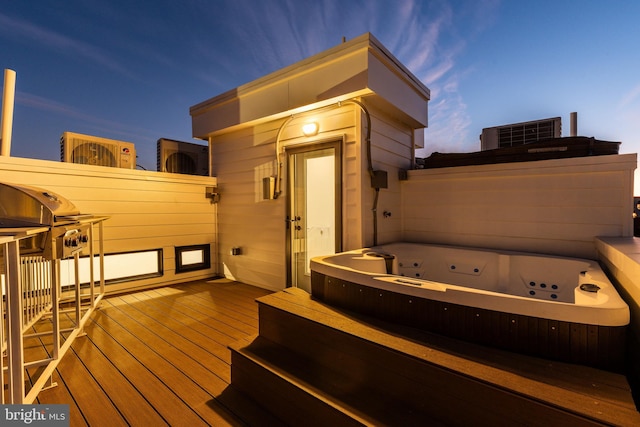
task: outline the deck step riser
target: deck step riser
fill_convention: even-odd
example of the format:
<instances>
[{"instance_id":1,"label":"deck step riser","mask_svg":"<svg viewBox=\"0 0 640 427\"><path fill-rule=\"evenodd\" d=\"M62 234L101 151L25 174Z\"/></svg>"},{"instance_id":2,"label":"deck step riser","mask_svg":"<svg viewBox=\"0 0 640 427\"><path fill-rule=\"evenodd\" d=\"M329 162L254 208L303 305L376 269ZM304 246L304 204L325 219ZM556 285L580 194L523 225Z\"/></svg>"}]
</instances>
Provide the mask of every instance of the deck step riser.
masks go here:
<instances>
[{"instance_id":1,"label":"deck step riser","mask_svg":"<svg viewBox=\"0 0 640 427\"><path fill-rule=\"evenodd\" d=\"M323 400L307 392L288 380L285 373L270 369L252 357L251 353L232 348L232 360L231 371L232 383L234 387L265 407L276 417L289 425L303 425L311 427L338 426L359 426L366 425L351 418L348 413L328 404Z\"/></svg>"},{"instance_id":2,"label":"deck step riser","mask_svg":"<svg viewBox=\"0 0 640 427\"><path fill-rule=\"evenodd\" d=\"M245 347L257 357L256 370L265 369L272 372L256 381L284 381L290 384L278 392L254 392L256 372L247 375L243 386L256 401L278 400L277 395L294 393L291 389L300 386L322 401L331 401L331 406L348 408L364 424L387 425L434 425L553 425L626 425L628 420L640 419L626 393L628 387L616 374L603 372L584 367L542 364L536 359L478 346L423 333L369 319L364 319L314 301L306 293L291 289L259 299L259 336ZM605 390L592 392L593 383L567 377L569 368L577 374L600 377ZM531 378L517 374L524 368L511 362L514 357L530 369ZM314 412L307 412L308 418L315 418ZM610 396L603 400L599 394ZM562 384L572 384L566 389Z\"/></svg>"},{"instance_id":3,"label":"deck step riser","mask_svg":"<svg viewBox=\"0 0 640 427\"><path fill-rule=\"evenodd\" d=\"M331 313L317 313L309 314L306 308L296 313L259 301L259 336L304 360L314 372L316 378L335 378L338 385L332 384L333 388L348 397L350 389L359 394L366 389L377 395L387 395L390 402L398 402L407 417L410 413L414 420L427 419L447 425L470 425L482 420L482 425L517 424L525 418L530 425L590 425L591 421L535 400L524 399L509 390L480 382L463 374L455 373L425 361L423 357L416 357L406 354L402 348L387 347L384 342L372 342L360 337L358 333L344 333L342 322L347 322L352 330L356 322L352 319ZM354 405L358 410L367 413L368 407ZM287 377L286 366L281 371L276 367L280 375ZM330 321L325 322L322 316L328 316ZM310 384L321 389L322 384ZM498 407L494 402L502 402Z\"/></svg>"},{"instance_id":4,"label":"deck step riser","mask_svg":"<svg viewBox=\"0 0 640 427\"><path fill-rule=\"evenodd\" d=\"M387 394L391 397L401 398L405 404L414 407L416 412L423 411L427 407L439 408L441 397L425 402L425 396L429 394L429 390L421 390L428 385L434 385L442 375L442 371L398 352L352 336L286 312L263 305L260 309L260 337L271 341L289 350L307 362L318 375L327 378L334 378L334 384L346 393L367 389ZM412 394L406 394L406 390L420 391ZM447 383L451 380L445 376L443 382Z\"/></svg>"}]
</instances>

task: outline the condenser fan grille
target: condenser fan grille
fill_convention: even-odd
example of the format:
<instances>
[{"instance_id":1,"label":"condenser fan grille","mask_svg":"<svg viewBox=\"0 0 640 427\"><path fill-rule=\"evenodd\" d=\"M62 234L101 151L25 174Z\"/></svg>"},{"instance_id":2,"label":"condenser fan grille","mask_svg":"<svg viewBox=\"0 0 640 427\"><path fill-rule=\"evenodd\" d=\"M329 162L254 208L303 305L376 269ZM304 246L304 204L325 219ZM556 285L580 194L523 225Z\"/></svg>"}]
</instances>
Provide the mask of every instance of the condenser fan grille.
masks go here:
<instances>
[{"instance_id":1,"label":"condenser fan grille","mask_svg":"<svg viewBox=\"0 0 640 427\"><path fill-rule=\"evenodd\" d=\"M175 152L167 156L165 163L166 171L174 173L195 174L197 170L197 166L195 161L190 155L183 153L179 152Z\"/></svg>"},{"instance_id":2,"label":"condenser fan grille","mask_svg":"<svg viewBox=\"0 0 640 427\"><path fill-rule=\"evenodd\" d=\"M209 172L209 150L208 146L191 143L182 141L178 141L165 138L160 138L157 142L157 171L164 172L208 176Z\"/></svg>"},{"instance_id":3,"label":"condenser fan grille","mask_svg":"<svg viewBox=\"0 0 640 427\"><path fill-rule=\"evenodd\" d=\"M117 167L117 161L114 152L117 152L118 147L110 144L86 142L74 147L72 153L72 162L76 163L100 166Z\"/></svg>"},{"instance_id":4,"label":"condenser fan grille","mask_svg":"<svg viewBox=\"0 0 640 427\"><path fill-rule=\"evenodd\" d=\"M499 128L498 132L499 142L499 148L517 146L553 138L555 135L555 125L553 120L547 120L545 121L538 121L529 123L517 124Z\"/></svg>"}]
</instances>

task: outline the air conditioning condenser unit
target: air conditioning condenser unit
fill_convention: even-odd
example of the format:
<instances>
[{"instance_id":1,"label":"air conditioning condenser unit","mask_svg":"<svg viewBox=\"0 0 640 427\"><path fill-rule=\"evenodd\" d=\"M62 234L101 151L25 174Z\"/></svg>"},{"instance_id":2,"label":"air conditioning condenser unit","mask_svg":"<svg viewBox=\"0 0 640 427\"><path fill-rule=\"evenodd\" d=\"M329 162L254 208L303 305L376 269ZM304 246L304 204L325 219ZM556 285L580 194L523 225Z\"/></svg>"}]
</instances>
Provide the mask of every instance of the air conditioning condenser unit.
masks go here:
<instances>
[{"instance_id":1,"label":"air conditioning condenser unit","mask_svg":"<svg viewBox=\"0 0 640 427\"><path fill-rule=\"evenodd\" d=\"M209 176L209 153L208 146L162 138L157 141L157 170L161 172L166 172L206 176Z\"/></svg>"},{"instance_id":2,"label":"air conditioning condenser unit","mask_svg":"<svg viewBox=\"0 0 640 427\"><path fill-rule=\"evenodd\" d=\"M132 143L87 135L70 132L64 132L60 138L61 161L66 162L99 166L114 167L132 169L136 169L136 156L135 145Z\"/></svg>"}]
</instances>

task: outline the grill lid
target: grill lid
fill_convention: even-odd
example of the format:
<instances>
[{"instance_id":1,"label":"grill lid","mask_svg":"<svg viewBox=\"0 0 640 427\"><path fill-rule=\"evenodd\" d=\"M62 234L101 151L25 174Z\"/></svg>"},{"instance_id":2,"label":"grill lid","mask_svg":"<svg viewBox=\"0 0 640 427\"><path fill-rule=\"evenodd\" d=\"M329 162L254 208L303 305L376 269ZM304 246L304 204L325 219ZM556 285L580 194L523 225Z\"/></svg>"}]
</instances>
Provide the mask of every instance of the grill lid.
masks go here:
<instances>
[{"instance_id":1,"label":"grill lid","mask_svg":"<svg viewBox=\"0 0 640 427\"><path fill-rule=\"evenodd\" d=\"M35 187L29 186L0 183L0 228L40 226L52 226L64 217L71 217L79 215L79 211L71 201L54 192Z\"/></svg>"}]
</instances>

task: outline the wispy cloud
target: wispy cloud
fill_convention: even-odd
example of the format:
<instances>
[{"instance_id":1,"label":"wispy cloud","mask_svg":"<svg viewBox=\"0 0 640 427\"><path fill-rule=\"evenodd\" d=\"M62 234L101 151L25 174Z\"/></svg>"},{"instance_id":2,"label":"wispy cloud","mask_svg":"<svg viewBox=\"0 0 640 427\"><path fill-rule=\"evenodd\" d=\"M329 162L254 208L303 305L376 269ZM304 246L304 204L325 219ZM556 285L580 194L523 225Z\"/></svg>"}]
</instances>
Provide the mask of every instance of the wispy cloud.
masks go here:
<instances>
[{"instance_id":1,"label":"wispy cloud","mask_svg":"<svg viewBox=\"0 0 640 427\"><path fill-rule=\"evenodd\" d=\"M71 38L62 34L42 27L27 21L0 13L0 32L4 33L8 39L12 39L17 43L22 43L28 40L37 44L46 49L52 49L82 59L87 60L121 74L131 77L131 73L125 66L108 54L99 48L83 41Z\"/></svg>"},{"instance_id":2,"label":"wispy cloud","mask_svg":"<svg viewBox=\"0 0 640 427\"><path fill-rule=\"evenodd\" d=\"M81 120L86 122L115 125L116 123L96 117L64 104L36 95L18 91L16 95L16 104L31 108L72 118Z\"/></svg>"},{"instance_id":3,"label":"wispy cloud","mask_svg":"<svg viewBox=\"0 0 640 427\"><path fill-rule=\"evenodd\" d=\"M498 0L484 0L477 2L464 2L409 0L382 1L354 0L343 2L332 0L302 1L290 0L210 2L184 0L179 6L170 6L163 14L150 13L142 28L131 28L132 18L117 7L97 10L95 6L88 6L88 12L106 22L129 28L120 39L115 33L108 47L74 38L60 31L0 13L0 35L14 43L25 43L61 53L135 79L133 70L143 70L143 64L172 70L167 75L181 79L182 92L198 93L203 83L218 90L227 90L284 67L338 44L343 36L348 39L370 31L421 80L431 89L432 99L429 106L428 146L437 146L442 151L451 151L467 141L470 122L464 97L459 90L464 74L457 61L467 47L468 39L482 31L495 9ZM90 116L77 109L23 92L21 102L30 107L79 119L94 125L118 128L118 124ZM153 79L145 84L163 84L159 72L157 81ZM170 23L175 26L165 31L157 31ZM171 16L174 7L181 10ZM216 94L207 92L203 97Z\"/></svg>"},{"instance_id":4,"label":"wispy cloud","mask_svg":"<svg viewBox=\"0 0 640 427\"><path fill-rule=\"evenodd\" d=\"M224 10L217 11L201 3L196 4L204 20L210 22L212 31L208 34L198 33L200 37L191 43L192 48L202 60L198 77L213 84L223 84L220 71L225 75L246 76L245 82L286 66L338 44L342 37L351 38L370 31L404 64L437 94L450 94L436 89L452 79L451 71L455 66L456 57L464 48L464 41L457 36L456 12L449 3L444 1L426 2L419 0L381 1L351 0L347 2L325 1L302 2L294 0L273 0L269 2L259 2L247 0L237 0L224 5ZM224 47L230 43L236 48L231 51ZM225 21L219 21L219 16L225 16Z\"/></svg>"},{"instance_id":5,"label":"wispy cloud","mask_svg":"<svg viewBox=\"0 0 640 427\"><path fill-rule=\"evenodd\" d=\"M396 35L392 36L393 45L388 46L411 71L431 89L431 101L429 105L429 127L426 132L426 145L429 151L459 151L465 149L464 143L467 139L470 121L462 95L458 91L460 74L456 72L456 58L464 50L465 41L457 36L456 15L460 11L455 11L448 2L437 2L427 3L416 0L411 0L403 3L393 27L388 32L394 31Z\"/></svg>"},{"instance_id":6,"label":"wispy cloud","mask_svg":"<svg viewBox=\"0 0 640 427\"><path fill-rule=\"evenodd\" d=\"M102 134L107 133L121 135L127 140L134 140L149 139L149 135L155 135L155 131L125 124L120 121L110 120L95 116L79 110L68 105L63 104L44 97L20 91L16 91L16 104L48 113L64 117L77 124L83 124L88 128L102 130Z\"/></svg>"},{"instance_id":7,"label":"wispy cloud","mask_svg":"<svg viewBox=\"0 0 640 427\"><path fill-rule=\"evenodd\" d=\"M470 134L469 128L472 122L463 96L459 90L462 80L467 77L468 71L462 70L458 62L472 38L485 29L499 4L498 0L487 0L465 4L433 1L428 3L418 0L408 0L402 3L396 21L392 19L393 25L386 33L394 31L398 34L389 38L394 44L389 47L409 69L431 89L431 101L429 105L429 127L425 134L427 148L418 154L427 155L434 151L448 152L455 151L473 151L479 149L475 136ZM387 38L381 41L388 43Z\"/></svg>"},{"instance_id":8,"label":"wispy cloud","mask_svg":"<svg viewBox=\"0 0 640 427\"><path fill-rule=\"evenodd\" d=\"M618 107L622 109L626 108L639 101L640 101L640 83L634 87L630 89L620 101Z\"/></svg>"}]
</instances>

